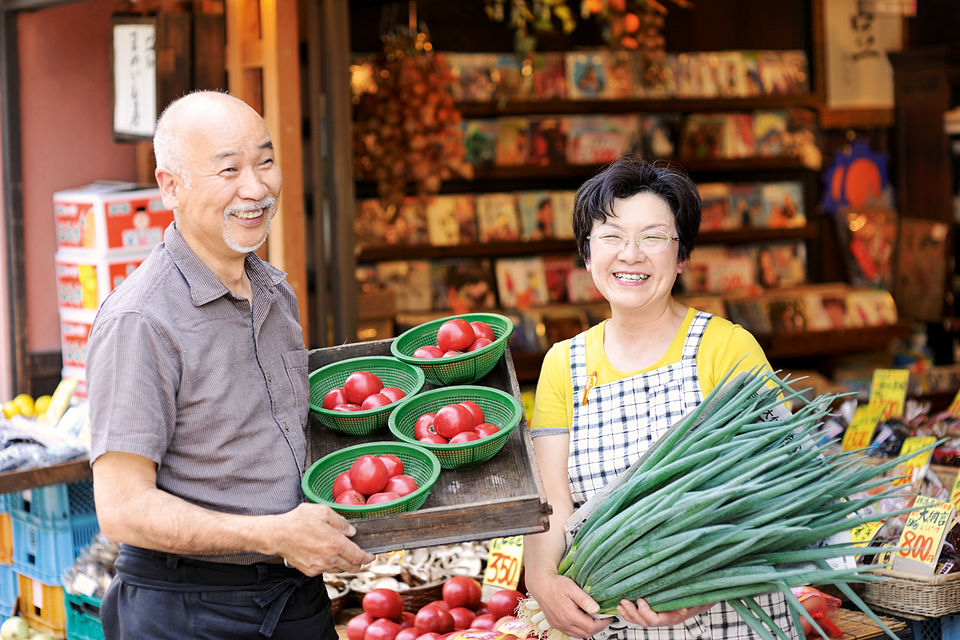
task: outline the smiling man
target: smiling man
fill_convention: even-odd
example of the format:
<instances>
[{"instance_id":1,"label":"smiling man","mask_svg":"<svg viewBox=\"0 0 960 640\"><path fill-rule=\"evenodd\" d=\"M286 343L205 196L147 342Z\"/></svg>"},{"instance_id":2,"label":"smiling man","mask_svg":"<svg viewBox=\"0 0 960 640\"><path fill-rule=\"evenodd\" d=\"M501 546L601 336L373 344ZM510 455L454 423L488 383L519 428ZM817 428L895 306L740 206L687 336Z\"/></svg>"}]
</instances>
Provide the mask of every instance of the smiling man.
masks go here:
<instances>
[{"instance_id":1,"label":"smiling man","mask_svg":"<svg viewBox=\"0 0 960 640\"><path fill-rule=\"evenodd\" d=\"M109 539L124 543L117 562L117 576L103 598L101 613L105 639L182 638L337 638L321 572L353 570L374 559L349 540L354 528L327 507L304 502L299 485L306 463L307 377L308 354L304 346L295 295L281 272L252 253L266 241L282 182L269 132L260 116L245 103L226 94L198 91L171 104L159 120L155 137L156 175L164 203L175 211L175 220L151 255L102 305L89 338L88 376L95 499L101 529Z\"/></svg>"}]
</instances>

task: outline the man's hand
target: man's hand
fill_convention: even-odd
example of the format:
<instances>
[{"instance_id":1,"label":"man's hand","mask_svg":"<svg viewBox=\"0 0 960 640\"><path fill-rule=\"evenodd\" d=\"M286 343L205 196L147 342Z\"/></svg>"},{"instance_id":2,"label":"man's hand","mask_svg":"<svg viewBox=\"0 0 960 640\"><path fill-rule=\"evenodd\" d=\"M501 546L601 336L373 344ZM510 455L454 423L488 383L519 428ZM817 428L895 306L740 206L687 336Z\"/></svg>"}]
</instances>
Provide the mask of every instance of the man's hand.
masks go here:
<instances>
[{"instance_id":1,"label":"man's hand","mask_svg":"<svg viewBox=\"0 0 960 640\"><path fill-rule=\"evenodd\" d=\"M688 618L706 612L717 603L658 613L652 610L645 600L639 599L634 603L625 599L618 605L617 610L622 618L629 622L646 627L665 626L671 626L679 624Z\"/></svg>"},{"instance_id":2,"label":"man's hand","mask_svg":"<svg viewBox=\"0 0 960 640\"><path fill-rule=\"evenodd\" d=\"M279 552L289 565L309 576L314 576L324 572L356 571L363 565L373 561L375 556L364 551L349 539L355 532L355 528L342 516L326 506L312 503L302 503L291 511L280 516L279 527L284 532Z\"/></svg>"}]
</instances>

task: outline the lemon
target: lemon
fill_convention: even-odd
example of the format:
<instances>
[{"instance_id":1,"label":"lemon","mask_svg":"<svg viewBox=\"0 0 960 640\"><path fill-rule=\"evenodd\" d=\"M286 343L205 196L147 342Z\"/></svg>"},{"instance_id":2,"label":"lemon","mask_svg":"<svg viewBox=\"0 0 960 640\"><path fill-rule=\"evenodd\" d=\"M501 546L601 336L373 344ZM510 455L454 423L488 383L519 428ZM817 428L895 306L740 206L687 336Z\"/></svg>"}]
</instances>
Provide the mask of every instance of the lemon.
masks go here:
<instances>
[{"instance_id":1,"label":"lemon","mask_svg":"<svg viewBox=\"0 0 960 640\"><path fill-rule=\"evenodd\" d=\"M37 397L34 403L34 407L35 415L38 416L45 414L49 406L52 399L51 395L44 395Z\"/></svg>"},{"instance_id":2,"label":"lemon","mask_svg":"<svg viewBox=\"0 0 960 640\"><path fill-rule=\"evenodd\" d=\"M9 419L16 415L20 414L20 409L17 403L12 400L6 402L2 405L2 409L4 417Z\"/></svg>"},{"instance_id":3,"label":"lemon","mask_svg":"<svg viewBox=\"0 0 960 640\"><path fill-rule=\"evenodd\" d=\"M19 408L20 412L24 417L31 418L35 412L35 405L33 397L26 393L22 393L14 397L13 402L16 403Z\"/></svg>"}]
</instances>

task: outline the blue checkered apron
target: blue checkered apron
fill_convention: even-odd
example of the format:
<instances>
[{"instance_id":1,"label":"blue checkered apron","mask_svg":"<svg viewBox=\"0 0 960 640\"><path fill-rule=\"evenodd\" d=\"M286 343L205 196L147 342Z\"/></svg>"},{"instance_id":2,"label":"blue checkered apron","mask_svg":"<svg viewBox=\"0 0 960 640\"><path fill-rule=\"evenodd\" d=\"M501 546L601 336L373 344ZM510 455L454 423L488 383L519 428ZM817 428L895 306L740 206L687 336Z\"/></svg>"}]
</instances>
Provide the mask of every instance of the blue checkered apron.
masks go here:
<instances>
[{"instance_id":1,"label":"blue checkered apron","mask_svg":"<svg viewBox=\"0 0 960 640\"><path fill-rule=\"evenodd\" d=\"M568 466L572 497L576 508L631 465L673 424L702 401L696 361L697 350L711 313L697 312L684 342L681 359L676 363L606 384L588 387L591 374L587 369L585 332L571 340L570 349L574 406ZM680 625L668 627L642 628L616 618L597 638L612 640L688 640L751 639L757 637L729 605L721 603L704 614L689 618ZM792 638L799 638L792 626L789 611L782 593L776 592L754 598Z\"/></svg>"}]
</instances>

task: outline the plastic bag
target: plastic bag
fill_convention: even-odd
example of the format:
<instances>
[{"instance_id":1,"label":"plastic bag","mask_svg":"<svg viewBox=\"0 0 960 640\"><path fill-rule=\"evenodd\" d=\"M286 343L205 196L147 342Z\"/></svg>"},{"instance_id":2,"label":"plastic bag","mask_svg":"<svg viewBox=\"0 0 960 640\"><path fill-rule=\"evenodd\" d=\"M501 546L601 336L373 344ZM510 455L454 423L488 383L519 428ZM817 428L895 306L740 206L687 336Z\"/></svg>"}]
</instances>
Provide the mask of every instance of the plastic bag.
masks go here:
<instances>
[{"instance_id":1,"label":"plastic bag","mask_svg":"<svg viewBox=\"0 0 960 640\"><path fill-rule=\"evenodd\" d=\"M840 638L844 636L844 632L840 630L828 616L828 612L840 607L842 603L839 599L824 593L815 588L807 586L791 588L792 593L797 597L820 627L832 638ZM805 617L801 616L801 626L806 638L820 638L819 634Z\"/></svg>"}]
</instances>

